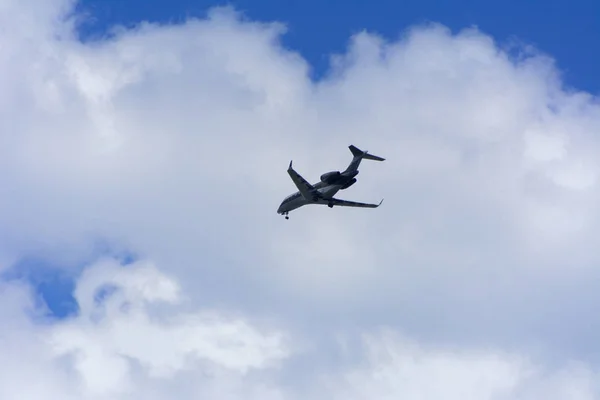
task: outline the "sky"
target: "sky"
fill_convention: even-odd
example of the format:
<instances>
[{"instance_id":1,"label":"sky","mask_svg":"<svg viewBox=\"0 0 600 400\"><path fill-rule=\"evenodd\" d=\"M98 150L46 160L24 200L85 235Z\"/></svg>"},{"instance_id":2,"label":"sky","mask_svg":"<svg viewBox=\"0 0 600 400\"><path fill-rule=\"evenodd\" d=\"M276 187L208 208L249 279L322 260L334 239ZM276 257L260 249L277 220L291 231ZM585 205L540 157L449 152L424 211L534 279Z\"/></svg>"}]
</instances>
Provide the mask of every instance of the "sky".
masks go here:
<instances>
[{"instance_id":1,"label":"sky","mask_svg":"<svg viewBox=\"0 0 600 400\"><path fill-rule=\"evenodd\" d=\"M203 0L154 0L150 2L142 0L82 0L77 8L89 17L80 32L83 39L102 36L115 25L132 25L144 20L163 23L181 22L188 17L204 17L209 8L216 5L232 5L249 18L268 21L276 20L287 24L287 31L282 40L286 47L299 51L310 64L312 78L319 79L328 70L330 54L344 52L351 35L364 30L377 33L391 39L397 39L411 25L428 22L441 23L456 32L473 25L490 35L502 46L531 45L553 57L560 70L566 85L597 94L600 90L597 75L600 64L600 55L592 50L600 39L600 21L596 17L600 12L600 4L593 0L576 0L569 2L558 0L524 2L516 0L497 2L466 0L409 0L400 2L388 0L360 1L306 1L241 0L222 2Z\"/></svg>"},{"instance_id":2,"label":"sky","mask_svg":"<svg viewBox=\"0 0 600 400\"><path fill-rule=\"evenodd\" d=\"M3 183L0 198L0 398L5 399L396 399L600 399L600 347L597 340L600 271L597 250L600 109L593 67L599 57L588 50L598 34L592 3L544 4L548 11L509 4L500 11L469 4L414 3L400 10L391 5L341 3L311 16L311 2L287 6L256 2L216 8L210 3L160 2L137 8L135 2L73 2L66 0L0 0L0 179ZM377 210L307 207L292 212L288 221L275 213L281 199L296 190L285 171L292 158L297 171L313 183L324 172L345 168L351 159L350 144L387 159L383 163L363 161L357 183L337 196L349 200L385 203Z\"/></svg>"}]
</instances>

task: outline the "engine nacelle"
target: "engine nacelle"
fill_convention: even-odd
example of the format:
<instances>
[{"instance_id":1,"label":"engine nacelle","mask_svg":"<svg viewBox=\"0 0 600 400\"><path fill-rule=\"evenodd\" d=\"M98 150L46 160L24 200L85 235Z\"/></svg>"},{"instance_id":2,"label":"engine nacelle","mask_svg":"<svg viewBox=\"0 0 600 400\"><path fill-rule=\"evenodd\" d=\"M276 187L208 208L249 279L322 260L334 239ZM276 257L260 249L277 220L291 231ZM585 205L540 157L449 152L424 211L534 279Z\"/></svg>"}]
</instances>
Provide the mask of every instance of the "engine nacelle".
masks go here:
<instances>
[{"instance_id":1,"label":"engine nacelle","mask_svg":"<svg viewBox=\"0 0 600 400\"><path fill-rule=\"evenodd\" d=\"M354 184L354 182L355 184L357 180L358 179L354 178L352 179L347 183L343 186L342 185L341 190L347 189L348 188Z\"/></svg>"},{"instance_id":2,"label":"engine nacelle","mask_svg":"<svg viewBox=\"0 0 600 400\"><path fill-rule=\"evenodd\" d=\"M320 179L323 183L332 184L336 183L339 179L341 177L341 173L338 171L330 171L332 172L328 172L321 175Z\"/></svg>"}]
</instances>

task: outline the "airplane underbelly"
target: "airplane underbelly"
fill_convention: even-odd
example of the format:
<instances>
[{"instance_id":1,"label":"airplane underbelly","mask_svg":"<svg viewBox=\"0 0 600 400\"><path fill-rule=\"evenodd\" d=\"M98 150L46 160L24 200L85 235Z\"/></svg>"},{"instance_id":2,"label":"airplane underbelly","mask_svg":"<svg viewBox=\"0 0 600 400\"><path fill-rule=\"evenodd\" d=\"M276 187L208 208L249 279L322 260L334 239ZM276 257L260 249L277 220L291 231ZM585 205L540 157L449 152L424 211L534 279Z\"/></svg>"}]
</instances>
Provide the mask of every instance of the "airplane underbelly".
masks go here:
<instances>
[{"instance_id":1,"label":"airplane underbelly","mask_svg":"<svg viewBox=\"0 0 600 400\"><path fill-rule=\"evenodd\" d=\"M295 199L291 202L290 203L287 208L290 210L296 209L309 203L307 200L302 197L298 197L300 198Z\"/></svg>"},{"instance_id":2,"label":"airplane underbelly","mask_svg":"<svg viewBox=\"0 0 600 400\"><path fill-rule=\"evenodd\" d=\"M323 197L327 198L331 198L332 197L340 190L340 187L337 185L331 185L333 186L329 186L322 189L320 191Z\"/></svg>"}]
</instances>

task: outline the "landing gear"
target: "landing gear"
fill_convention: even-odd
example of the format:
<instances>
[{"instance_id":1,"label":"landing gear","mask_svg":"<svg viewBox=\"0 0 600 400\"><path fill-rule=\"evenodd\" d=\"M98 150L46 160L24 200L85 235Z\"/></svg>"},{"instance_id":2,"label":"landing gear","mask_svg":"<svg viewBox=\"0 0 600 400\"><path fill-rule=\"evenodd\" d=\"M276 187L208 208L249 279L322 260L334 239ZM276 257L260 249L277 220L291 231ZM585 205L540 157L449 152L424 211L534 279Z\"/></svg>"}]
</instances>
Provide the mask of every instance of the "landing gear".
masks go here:
<instances>
[{"instance_id":1,"label":"landing gear","mask_svg":"<svg viewBox=\"0 0 600 400\"><path fill-rule=\"evenodd\" d=\"M285 215L285 219L288 220L289 220L289 217L288 212L285 212L284 215Z\"/></svg>"},{"instance_id":2,"label":"landing gear","mask_svg":"<svg viewBox=\"0 0 600 400\"><path fill-rule=\"evenodd\" d=\"M333 203L328 203L328 207L331 208L333 208Z\"/></svg>"}]
</instances>

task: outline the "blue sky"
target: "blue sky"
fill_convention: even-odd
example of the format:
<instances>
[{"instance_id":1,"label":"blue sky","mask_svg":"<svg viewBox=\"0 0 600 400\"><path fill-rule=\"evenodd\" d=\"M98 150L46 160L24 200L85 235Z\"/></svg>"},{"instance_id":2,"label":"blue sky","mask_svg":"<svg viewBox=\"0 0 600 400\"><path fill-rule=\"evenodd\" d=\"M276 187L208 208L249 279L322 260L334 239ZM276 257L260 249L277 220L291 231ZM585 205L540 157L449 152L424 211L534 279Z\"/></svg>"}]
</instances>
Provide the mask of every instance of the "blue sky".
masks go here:
<instances>
[{"instance_id":1,"label":"blue sky","mask_svg":"<svg viewBox=\"0 0 600 400\"><path fill-rule=\"evenodd\" d=\"M600 3L593 0L574 0L569 2L562 0L536 0L524 2L519 0L493 1L459 0L406 0L401 2L392 0L344 1L291 0L287 1L263 0L239 0L226 3L202 0L83 0L79 7L93 17L82 32L84 37L100 34L108 27L115 24L130 24L145 20L156 22L170 22L179 21L187 16L202 17L208 8L217 5L231 4L253 19L282 21L288 24L288 33L284 39L285 44L298 51L312 64L314 76L318 78L327 68L329 54L344 51L349 35L363 29L377 32L389 38L396 38L407 26L428 21L439 22L455 30L474 25L503 43L515 39L533 45L555 58L559 67L563 71L566 84L595 94L600 92L600 83L597 72L600 68L600 54L594 49L600 38Z\"/></svg>"}]
</instances>

